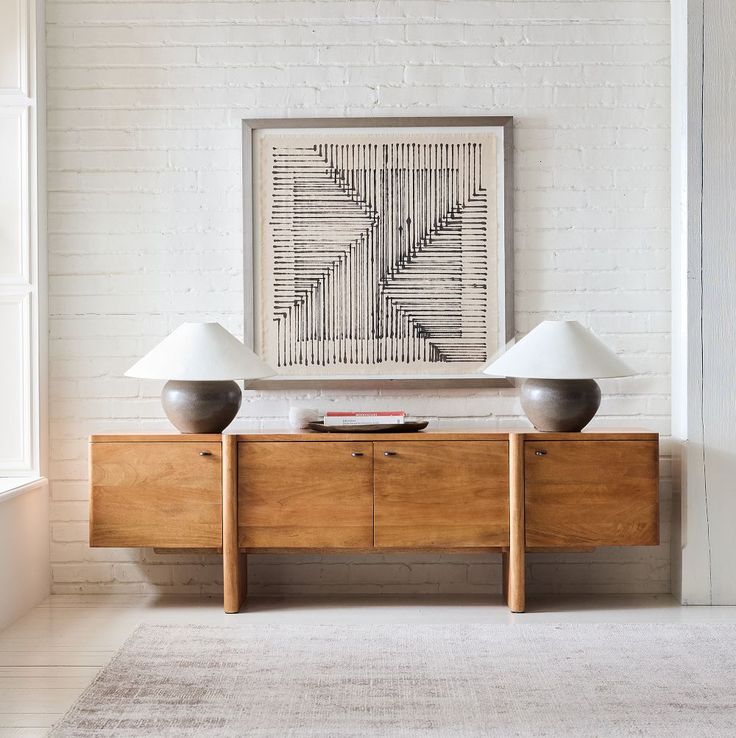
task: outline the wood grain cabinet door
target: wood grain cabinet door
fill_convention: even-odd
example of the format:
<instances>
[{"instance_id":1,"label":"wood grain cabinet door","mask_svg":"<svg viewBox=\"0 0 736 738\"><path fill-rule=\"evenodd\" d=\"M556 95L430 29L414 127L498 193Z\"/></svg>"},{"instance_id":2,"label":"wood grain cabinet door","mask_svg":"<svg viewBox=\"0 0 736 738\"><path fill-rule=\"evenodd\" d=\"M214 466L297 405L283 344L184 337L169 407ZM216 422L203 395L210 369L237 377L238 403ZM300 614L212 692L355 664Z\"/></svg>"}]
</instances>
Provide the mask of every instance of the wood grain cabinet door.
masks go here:
<instances>
[{"instance_id":1,"label":"wood grain cabinet door","mask_svg":"<svg viewBox=\"0 0 736 738\"><path fill-rule=\"evenodd\" d=\"M91 444L90 546L106 547L219 548L222 540L221 443L179 442L104 442Z\"/></svg>"},{"instance_id":2,"label":"wood grain cabinet door","mask_svg":"<svg viewBox=\"0 0 736 738\"><path fill-rule=\"evenodd\" d=\"M240 442L238 450L238 516L239 546L250 548L368 548L372 546L373 504L373 463L371 442Z\"/></svg>"},{"instance_id":3,"label":"wood grain cabinet door","mask_svg":"<svg viewBox=\"0 0 736 738\"><path fill-rule=\"evenodd\" d=\"M540 439L525 441L525 506L527 547L568 548L606 546L658 545L659 540L658 442L634 440L594 441L545 441Z\"/></svg>"},{"instance_id":4,"label":"wood grain cabinet door","mask_svg":"<svg viewBox=\"0 0 736 738\"><path fill-rule=\"evenodd\" d=\"M422 441L418 442L374 443L375 487L375 547L468 548L507 546L509 542L508 476L508 442L502 441Z\"/></svg>"}]
</instances>

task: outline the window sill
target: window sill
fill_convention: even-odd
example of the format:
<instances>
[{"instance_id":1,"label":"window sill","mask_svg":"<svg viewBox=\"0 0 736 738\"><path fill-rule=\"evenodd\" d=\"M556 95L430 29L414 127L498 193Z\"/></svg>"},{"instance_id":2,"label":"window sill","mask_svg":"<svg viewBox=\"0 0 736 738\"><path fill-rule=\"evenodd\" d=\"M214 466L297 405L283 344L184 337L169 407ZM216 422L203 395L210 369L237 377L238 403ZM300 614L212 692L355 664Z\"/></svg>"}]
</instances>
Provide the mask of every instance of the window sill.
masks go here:
<instances>
[{"instance_id":1,"label":"window sill","mask_svg":"<svg viewBox=\"0 0 736 738\"><path fill-rule=\"evenodd\" d=\"M0 477L0 503L21 495L25 493L39 488L47 484L47 479L44 477Z\"/></svg>"}]
</instances>

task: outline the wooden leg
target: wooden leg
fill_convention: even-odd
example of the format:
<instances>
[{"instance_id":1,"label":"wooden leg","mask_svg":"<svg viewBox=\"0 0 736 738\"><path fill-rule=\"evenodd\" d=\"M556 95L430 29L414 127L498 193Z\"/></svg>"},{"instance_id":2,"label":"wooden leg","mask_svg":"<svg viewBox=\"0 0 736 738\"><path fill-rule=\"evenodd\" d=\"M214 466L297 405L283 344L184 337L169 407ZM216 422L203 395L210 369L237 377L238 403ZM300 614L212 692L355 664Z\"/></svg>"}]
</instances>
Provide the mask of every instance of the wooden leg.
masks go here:
<instances>
[{"instance_id":1,"label":"wooden leg","mask_svg":"<svg viewBox=\"0 0 736 738\"><path fill-rule=\"evenodd\" d=\"M247 590L247 554L241 553L239 557L239 601L242 609L245 601Z\"/></svg>"},{"instance_id":2,"label":"wooden leg","mask_svg":"<svg viewBox=\"0 0 736 738\"><path fill-rule=\"evenodd\" d=\"M237 477L237 437L233 435L222 435L222 482L223 548L224 609L226 613L237 613L240 609L245 589L245 556L240 554L238 540Z\"/></svg>"},{"instance_id":3,"label":"wooden leg","mask_svg":"<svg viewBox=\"0 0 736 738\"><path fill-rule=\"evenodd\" d=\"M509 505L510 519L510 543L508 556L507 595L507 603L512 612L523 612L525 608L525 540L524 499L524 434L509 434L509 459L510 467L509 471L510 493Z\"/></svg>"},{"instance_id":4,"label":"wooden leg","mask_svg":"<svg viewBox=\"0 0 736 738\"><path fill-rule=\"evenodd\" d=\"M508 603L508 589L509 567L509 555L507 551L502 551L502 589L503 597L504 601Z\"/></svg>"}]
</instances>

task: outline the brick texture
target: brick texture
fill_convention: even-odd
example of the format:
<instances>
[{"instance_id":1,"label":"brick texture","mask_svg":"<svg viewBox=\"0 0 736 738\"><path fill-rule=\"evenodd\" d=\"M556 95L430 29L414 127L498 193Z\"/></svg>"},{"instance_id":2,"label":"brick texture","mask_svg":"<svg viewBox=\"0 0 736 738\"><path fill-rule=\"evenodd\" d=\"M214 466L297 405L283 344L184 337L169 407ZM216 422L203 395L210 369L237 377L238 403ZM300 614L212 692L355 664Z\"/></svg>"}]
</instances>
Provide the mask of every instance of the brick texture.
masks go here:
<instances>
[{"instance_id":1,"label":"brick texture","mask_svg":"<svg viewBox=\"0 0 736 738\"><path fill-rule=\"evenodd\" d=\"M241 119L249 117L490 114L515 116L516 326L522 334L547 317L572 317L592 327L641 372L637 377L603 381L602 423L645 426L663 433L662 545L656 549L604 550L591 554L529 557L531 591L669 592L670 465L669 460L669 3L662 0L331 0L184 2L49 0L47 7L51 449L53 589L57 592L218 592L222 581L217 557L162 555L136 550L90 550L86 544L88 433L166 428L158 400L160 383L122 378L127 366L184 320L217 320L240 335L243 319L240 147ZM419 555L251 557L252 592L483 592L499 590L500 574L497 556ZM290 403L368 408L397 404L442 426L490 428L521 423L520 408L513 390L450 390L436 393L362 392L247 392L239 423L240 427L283 427Z\"/></svg>"}]
</instances>

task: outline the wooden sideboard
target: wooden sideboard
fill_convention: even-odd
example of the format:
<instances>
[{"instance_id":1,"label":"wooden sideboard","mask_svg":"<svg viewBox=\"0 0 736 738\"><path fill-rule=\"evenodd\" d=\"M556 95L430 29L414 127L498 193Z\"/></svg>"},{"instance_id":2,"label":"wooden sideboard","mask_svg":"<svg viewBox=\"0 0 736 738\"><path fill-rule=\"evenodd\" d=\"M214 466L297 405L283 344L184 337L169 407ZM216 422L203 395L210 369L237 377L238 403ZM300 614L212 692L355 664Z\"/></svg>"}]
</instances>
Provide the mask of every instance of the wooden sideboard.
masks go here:
<instances>
[{"instance_id":1,"label":"wooden sideboard","mask_svg":"<svg viewBox=\"0 0 736 738\"><path fill-rule=\"evenodd\" d=\"M509 607L517 613L525 609L524 567L526 551L580 551L602 546L647 546L659 543L658 435L641 431L590 431L575 433L429 431L416 434L253 433L225 435L97 435L90 438L90 545L94 547L138 547L223 550L225 611L239 612L245 593L245 557L248 552L462 550L501 552L503 561L504 589Z\"/></svg>"}]
</instances>

